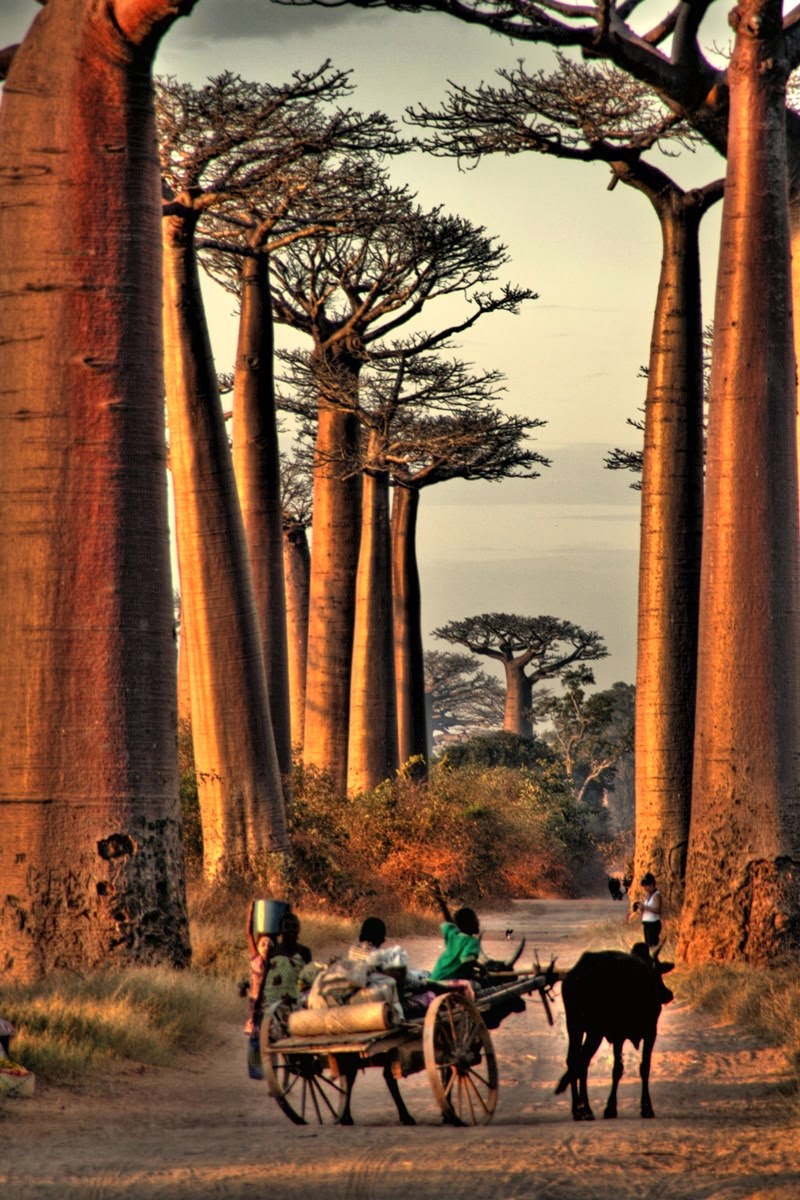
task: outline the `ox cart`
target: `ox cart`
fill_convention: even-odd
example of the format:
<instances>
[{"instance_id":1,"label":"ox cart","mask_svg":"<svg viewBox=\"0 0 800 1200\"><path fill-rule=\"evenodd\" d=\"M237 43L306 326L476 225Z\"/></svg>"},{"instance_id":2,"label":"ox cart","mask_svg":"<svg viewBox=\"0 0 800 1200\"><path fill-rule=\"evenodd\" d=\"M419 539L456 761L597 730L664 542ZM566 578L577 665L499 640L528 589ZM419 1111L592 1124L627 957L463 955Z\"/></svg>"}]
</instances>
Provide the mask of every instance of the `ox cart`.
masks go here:
<instances>
[{"instance_id":1,"label":"ox cart","mask_svg":"<svg viewBox=\"0 0 800 1200\"><path fill-rule=\"evenodd\" d=\"M552 969L534 974L508 973L492 975L488 986L476 990L475 1002L459 991L447 991L435 997L423 1016L399 1022L390 1029L304 1037L286 1036L271 1009L262 1026L261 1046L264 1075L270 1093L290 1121L299 1124L349 1123L349 1103L353 1080L359 1069L378 1066L383 1072L402 1117L405 1111L394 1081L425 1070L432 1092L446 1122L456 1125L478 1125L490 1122L496 1106L498 1087L498 1069L488 1024L497 1027L517 998L536 993L541 998L549 1024L554 1023L548 1000L556 977Z\"/></svg>"}]
</instances>

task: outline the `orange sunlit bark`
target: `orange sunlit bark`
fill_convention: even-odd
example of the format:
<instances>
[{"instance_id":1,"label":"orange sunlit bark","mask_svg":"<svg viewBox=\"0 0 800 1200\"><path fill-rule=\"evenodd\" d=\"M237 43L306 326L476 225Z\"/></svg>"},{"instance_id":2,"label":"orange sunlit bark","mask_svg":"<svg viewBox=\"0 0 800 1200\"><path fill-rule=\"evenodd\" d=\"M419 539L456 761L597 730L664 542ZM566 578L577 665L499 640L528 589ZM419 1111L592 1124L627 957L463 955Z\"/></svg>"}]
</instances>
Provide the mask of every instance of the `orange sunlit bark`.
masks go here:
<instances>
[{"instance_id":1,"label":"orange sunlit bark","mask_svg":"<svg viewBox=\"0 0 800 1200\"><path fill-rule=\"evenodd\" d=\"M775 0L744 0L731 16L737 35L729 72L731 95L727 172L718 275L707 460L707 479L701 583L700 638L692 819L680 949L689 961L740 958L763 964L800 945L800 812L798 762L800 657L798 653L798 523L796 402L791 296L784 101L786 73L780 6Z\"/></svg>"}]
</instances>

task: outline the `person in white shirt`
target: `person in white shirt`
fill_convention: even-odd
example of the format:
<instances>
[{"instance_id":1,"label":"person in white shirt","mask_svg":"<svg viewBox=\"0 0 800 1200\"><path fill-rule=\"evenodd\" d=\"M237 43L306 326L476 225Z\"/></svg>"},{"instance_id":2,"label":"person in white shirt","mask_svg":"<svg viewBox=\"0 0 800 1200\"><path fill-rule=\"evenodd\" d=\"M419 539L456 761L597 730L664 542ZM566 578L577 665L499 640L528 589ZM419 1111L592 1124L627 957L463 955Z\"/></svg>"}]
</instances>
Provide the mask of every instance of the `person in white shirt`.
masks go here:
<instances>
[{"instance_id":1,"label":"person in white shirt","mask_svg":"<svg viewBox=\"0 0 800 1200\"><path fill-rule=\"evenodd\" d=\"M643 892L642 899L634 903L632 907L631 916L638 911L641 916L643 937L646 944L650 947L654 947L659 944L661 929L662 898L660 893L657 889L656 880L652 872L647 872L642 878L640 882Z\"/></svg>"}]
</instances>

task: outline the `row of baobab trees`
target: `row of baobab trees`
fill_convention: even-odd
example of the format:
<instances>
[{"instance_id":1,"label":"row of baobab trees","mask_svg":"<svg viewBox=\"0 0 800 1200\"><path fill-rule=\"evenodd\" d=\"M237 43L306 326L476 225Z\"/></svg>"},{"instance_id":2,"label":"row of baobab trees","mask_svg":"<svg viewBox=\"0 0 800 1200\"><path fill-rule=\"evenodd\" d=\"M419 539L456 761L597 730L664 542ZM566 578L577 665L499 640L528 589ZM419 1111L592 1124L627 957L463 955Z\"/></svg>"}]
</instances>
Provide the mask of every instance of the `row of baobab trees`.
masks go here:
<instances>
[{"instance_id":1,"label":"row of baobab trees","mask_svg":"<svg viewBox=\"0 0 800 1200\"><path fill-rule=\"evenodd\" d=\"M503 385L498 371L477 373L449 354L455 336L490 314L516 311L534 293L507 285L492 292L507 255L500 244L464 219L419 207L407 188L391 182L380 159L404 148L386 117L333 106L349 90L347 76L326 65L283 86L249 84L226 72L199 89L171 80L157 81L156 104L163 183L164 322L167 411L181 589L181 660L187 685L178 693L191 717L207 876L257 873L272 854L289 854L284 800L294 747L301 746L304 764L325 770L340 795L377 786L410 760L423 767L427 755L419 573L416 552L417 513L422 490L449 479L534 478L545 461L527 442L541 421L507 415L495 404ZM523 667L533 663L550 674L598 651L599 638L563 621L541 618L504 639L523 659L509 666L508 728L524 720ZM236 297L240 319L233 387L231 452L200 288L200 262ZM309 563L296 482L303 469L304 445L313 483L313 547ZM300 425L300 449L281 467L277 415L279 403ZM281 356L276 383L275 322L294 330L307 344ZM434 303L451 301L443 317Z\"/></svg>"},{"instance_id":2,"label":"row of baobab trees","mask_svg":"<svg viewBox=\"0 0 800 1200\"><path fill-rule=\"evenodd\" d=\"M0 617L5 691L0 798L0 943L5 968L20 976L120 957L185 961L188 952L175 766L176 689L165 491L159 240L164 217L153 120L151 69L156 46L177 16L191 12L194 0L50 0L20 47L2 53L7 79L0 117L0 271L4 457L0 547ZM674 582L697 576L699 517L695 393L674 388L674 370L700 361L699 330L679 324L693 272L669 274L667 263L697 262L690 242L673 254L673 225L664 221L664 261L651 358L644 451L642 598L637 706L637 764L671 765L693 743L691 791L637 788L637 849L680 891L686 873L681 948L687 957L770 959L800 942L798 752L798 527L796 406L789 242L796 202L795 115L785 108L785 77L800 55L799 20L773 0L744 0L734 12L735 43L731 64L715 69L701 51L698 29L711 3L680 4L650 29L635 29L636 5L528 5L509 0L431 0L426 4L519 38L584 48L654 89L665 107L727 156L712 370L698 593ZM348 334L323 323L312 336L311 354L321 387L345 395L374 355L369 324ZM192 277L167 267L167 323L179 324L193 304ZM173 191L176 258L192 256L195 206ZM331 438L330 463L340 463L348 421L324 396L318 422ZM605 156L619 178L642 161L643 141ZM471 315L523 300L511 290L483 301L478 278ZM204 645L204 615L186 606L187 645ZM317 301L291 291L290 305L308 323L320 313ZM174 355L180 387L204 359L203 346L189 359ZM646 612L664 612L677 596L679 607L653 631ZM371 297L357 287L350 294L353 310L366 314ZM694 730L674 741L675 722L690 713ZM173 347L198 334L194 326L169 332ZM181 432L170 413L172 468ZM390 340L395 309L377 317ZM671 835L688 827L688 850ZM421 335L400 335L421 353Z\"/></svg>"}]
</instances>

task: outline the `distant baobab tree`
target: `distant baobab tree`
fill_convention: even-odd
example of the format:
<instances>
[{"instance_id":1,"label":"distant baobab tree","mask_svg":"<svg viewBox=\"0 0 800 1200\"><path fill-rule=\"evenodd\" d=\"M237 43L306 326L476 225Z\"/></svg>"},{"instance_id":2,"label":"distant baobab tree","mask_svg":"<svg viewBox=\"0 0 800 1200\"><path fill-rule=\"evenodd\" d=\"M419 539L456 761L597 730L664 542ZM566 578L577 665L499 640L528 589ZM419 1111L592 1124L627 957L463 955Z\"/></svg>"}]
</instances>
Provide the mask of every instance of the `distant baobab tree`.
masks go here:
<instances>
[{"instance_id":1,"label":"distant baobab tree","mask_svg":"<svg viewBox=\"0 0 800 1200\"><path fill-rule=\"evenodd\" d=\"M606 657L608 653L600 634L584 630L575 624L549 616L528 617L504 613L486 613L447 624L434 630L432 635L453 644L463 646L473 654L489 657L502 665L506 678L506 696L503 728L507 731L529 737L533 735L531 713L533 687L542 680L559 676L573 663L595 661Z\"/></svg>"},{"instance_id":2,"label":"distant baobab tree","mask_svg":"<svg viewBox=\"0 0 800 1200\"><path fill-rule=\"evenodd\" d=\"M364 432L358 461L339 464L342 471L360 469L365 477L353 652L348 770L349 788L377 786L400 765L413 759L418 777L424 776L428 756L421 620L421 596L416 550L416 522L420 493L427 487L456 478L482 482L516 478L534 479L548 462L531 444L531 435L544 421L505 414L493 402L504 390L503 376L497 371L478 372L460 360L435 353L405 354L406 345L398 344L385 359L371 357L362 369L352 409ZM308 358L300 354L286 354L296 392L281 402L310 421L315 411ZM394 487L390 535L388 484Z\"/></svg>"},{"instance_id":3,"label":"distant baobab tree","mask_svg":"<svg viewBox=\"0 0 800 1200\"><path fill-rule=\"evenodd\" d=\"M441 651L425 651L424 658L426 706L429 712L433 737L458 729L462 730L465 738L480 732L492 731L502 728L505 700L505 690L500 680L482 669L479 659L472 655Z\"/></svg>"}]
</instances>

